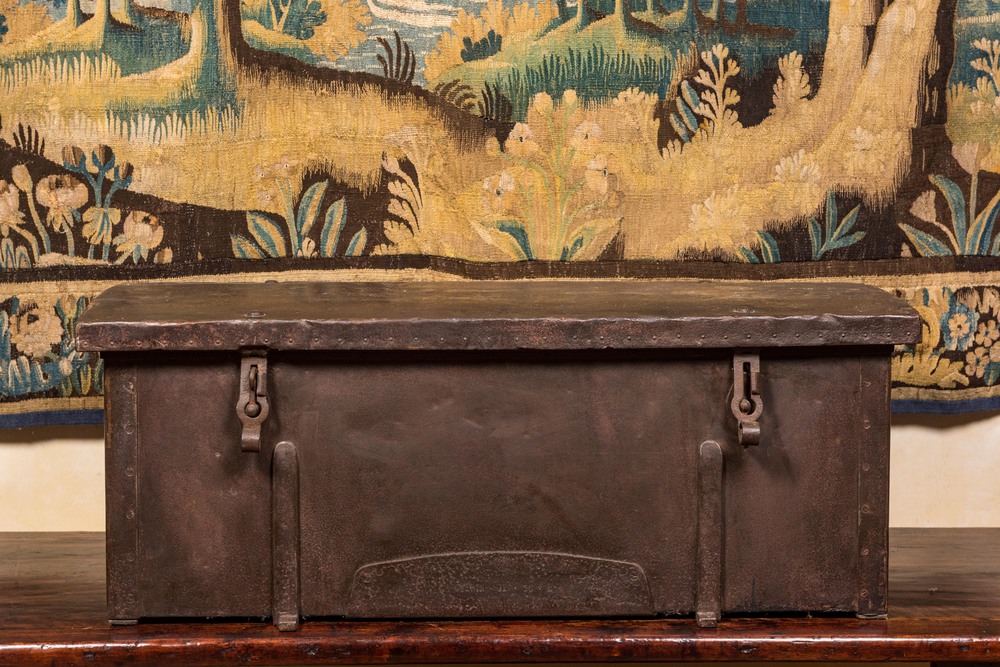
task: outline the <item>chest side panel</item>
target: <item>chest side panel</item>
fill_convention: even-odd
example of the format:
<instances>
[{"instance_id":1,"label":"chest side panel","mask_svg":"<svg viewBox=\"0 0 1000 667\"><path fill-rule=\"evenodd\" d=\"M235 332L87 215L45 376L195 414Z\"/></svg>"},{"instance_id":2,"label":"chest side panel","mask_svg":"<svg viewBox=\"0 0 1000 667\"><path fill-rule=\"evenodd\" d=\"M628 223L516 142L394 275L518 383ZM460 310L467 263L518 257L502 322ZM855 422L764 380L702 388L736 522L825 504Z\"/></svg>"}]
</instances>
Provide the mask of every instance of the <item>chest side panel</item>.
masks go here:
<instances>
[{"instance_id":1,"label":"chest side panel","mask_svg":"<svg viewBox=\"0 0 1000 667\"><path fill-rule=\"evenodd\" d=\"M729 449L725 473L725 527L724 608L729 611L857 610L858 589L858 495L859 448L866 407L871 407L871 393L862 392L862 365L858 357L834 352L761 357L761 392L766 405L761 420L761 444L756 447ZM883 422L887 419L886 406L876 403Z\"/></svg>"},{"instance_id":2,"label":"chest side panel","mask_svg":"<svg viewBox=\"0 0 1000 667\"><path fill-rule=\"evenodd\" d=\"M239 357L228 354L189 353L157 356L138 366L139 474L139 588L145 616L267 616L270 612L271 547L270 524L270 456L248 455L240 451L240 424L233 411L237 400Z\"/></svg>"}]
</instances>

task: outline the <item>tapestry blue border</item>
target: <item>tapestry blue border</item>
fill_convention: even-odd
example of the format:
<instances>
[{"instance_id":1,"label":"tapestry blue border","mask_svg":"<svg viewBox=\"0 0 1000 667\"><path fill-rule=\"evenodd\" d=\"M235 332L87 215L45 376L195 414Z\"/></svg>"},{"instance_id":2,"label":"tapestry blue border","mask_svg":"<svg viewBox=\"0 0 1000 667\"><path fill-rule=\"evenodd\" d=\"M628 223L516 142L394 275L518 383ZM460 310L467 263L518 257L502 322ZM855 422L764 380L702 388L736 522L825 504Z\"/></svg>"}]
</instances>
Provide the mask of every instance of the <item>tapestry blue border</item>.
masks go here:
<instances>
[{"instance_id":1,"label":"tapestry blue border","mask_svg":"<svg viewBox=\"0 0 1000 667\"><path fill-rule=\"evenodd\" d=\"M43 426L73 426L103 424L104 411L100 409L90 410L64 410L42 411L19 414L0 415L0 429L10 429L27 428Z\"/></svg>"},{"instance_id":2,"label":"tapestry blue border","mask_svg":"<svg viewBox=\"0 0 1000 667\"><path fill-rule=\"evenodd\" d=\"M891 402L891 413L896 414L919 414L956 415L1000 410L1000 396L953 401L911 400L896 400Z\"/></svg>"},{"instance_id":3,"label":"tapestry blue border","mask_svg":"<svg viewBox=\"0 0 1000 667\"><path fill-rule=\"evenodd\" d=\"M45 426L70 426L103 424L104 410L67 410L43 411L21 414L0 415L0 429L12 429ZM923 414L954 415L990 411L1000 411L1000 397L987 397L960 401L896 400L891 402L891 413L896 414Z\"/></svg>"}]
</instances>

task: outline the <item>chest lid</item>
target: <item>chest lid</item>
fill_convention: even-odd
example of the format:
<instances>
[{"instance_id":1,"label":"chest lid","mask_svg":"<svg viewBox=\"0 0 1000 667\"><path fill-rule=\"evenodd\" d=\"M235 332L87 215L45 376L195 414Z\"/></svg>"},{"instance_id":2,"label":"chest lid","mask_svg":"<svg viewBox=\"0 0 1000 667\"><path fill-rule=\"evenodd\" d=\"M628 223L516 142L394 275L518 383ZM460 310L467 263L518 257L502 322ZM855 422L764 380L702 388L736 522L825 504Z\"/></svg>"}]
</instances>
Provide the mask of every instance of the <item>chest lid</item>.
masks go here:
<instances>
[{"instance_id":1,"label":"chest lid","mask_svg":"<svg viewBox=\"0 0 1000 667\"><path fill-rule=\"evenodd\" d=\"M77 323L78 348L86 351L191 350L231 350L250 347L304 350L427 350L727 348L904 344L919 340L920 318L910 306L882 290L859 284L636 281L355 282L324 282L229 284L223 283L123 284L101 293Z\"/></svg>"}]
</instances>

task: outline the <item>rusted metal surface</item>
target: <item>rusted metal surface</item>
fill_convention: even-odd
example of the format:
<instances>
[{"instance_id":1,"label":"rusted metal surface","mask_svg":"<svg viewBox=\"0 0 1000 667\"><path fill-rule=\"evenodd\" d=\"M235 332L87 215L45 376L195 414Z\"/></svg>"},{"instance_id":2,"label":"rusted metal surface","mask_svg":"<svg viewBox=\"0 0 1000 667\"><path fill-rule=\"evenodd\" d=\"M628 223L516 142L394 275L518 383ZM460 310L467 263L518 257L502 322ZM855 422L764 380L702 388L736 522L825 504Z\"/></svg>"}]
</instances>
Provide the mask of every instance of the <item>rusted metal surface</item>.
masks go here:
<instances>
[{"instance_id":1,"label":"rusted metal surface","mask_svg":"<svg viewBox=\"0 0 1000 667\"><path fill-rule=\"evenodd\" d=\"M299 470L297 453L294 445L288 442L281 442L275 447L272 460L272 602L272 619L282 632L298 629L300 615L299 570L299 539L300 525Z\"/></svg>"},{"instance_id":2,"label":"rusted metal surface","mask_svg":"<svg viewBox=\"0 0 1000 667\"><path fill-rule=\"evenodd\" d=\"M105 368L105 400L106 408L105 431L106 446L105 453L107 548L115 557L108 559L108 616L112 623L124 625L135 623L141 614L138 591L139 549L138 517L138 448L139 430L137 410L137 368L125 358Z\"/></svg>"},{"instance_id":3,"label":"rusted metal surface","mask_svg":"<svg viewBox=\"0 0 1000 667\"><path fill-rule=\"evenodd\" d=\"M705 625L727 612L841 611L870 616L885 612L889 343L910 340L919 322L914 312L874 290L788 286L762 288L740 314L728 285L645 285L637 290L613 282L448 288L435 306L420 286L295 287L303 300L294 307L267 296L218 294L214 313L194 297L212 290L161 286L99 298L77 328L90 347L106 339L105 361L113 383L132 382L135 392L108 389L109 434L136 419L136 441L110 438L109 488L119 489L134 450L136 545L127 542L129 501L109 499L109 591L131 591L140 617L269 617L286 630L305 618L623 616L694 614ZM131 297L151 316L150 303L172 303L180 310L140 324L123 309ZM142 335L161 336L152 348L186 335L177 351L136 351ZM760 327L748 344L722 344L746 326L741 317ZM229 333L261 323L279 337L263 341L260 331ZM260 319L229 321L227 311L265 314ZM344 304L351 293L373 299L367 306ZM268 416L249 437L247 419ZM306 330L312 343L290 350ZM117 564L134 550L135 567ZM681 345L675 337L705 332ZM252 345L234 349L241 334ZM339 311L319 313L336 301ZM524 304L512 296L524 288Z\"/></svg>"},{"instance_id":4,"label":"rusted metal surface","mask_svg":"<svg viewBox=\"0 0 1000 667\"><path fill-rule=\"evenodd\" d=\"M737 437L739 444L746 446L755 446L760 444L760 425L758 421L763 413L764 403L760 391L760 361L759 354L755 352L737 351L733 355L734 391L731 408L738 423Z\"/></svg>"},{"instance_id":5,"label":"rusted metal surface","mask_svg":"<svg viewBox=\"0 0 1000 667\"><path fill-rule=\"evenodd\" d=\"M859 578L858 615L864 618L885 618L888 612L888 590L886 561L889 547L888 540L889 468L889 451L882 433L882 422L889 407L888 395L891 380L889 367L875 359L865 358L859 361L861 402L863 409L855 418L860 420L857 443L859 456L858 483Z\"/></svg>"},{"instance_id":6,"label":"rusted metal surface","mask_svg":"<svg viewBox=\"0 0 1000 667\"><path fill-rule=\"evenodd\" d=\"M242 422L241 449L245 452L260 452L261 429L270 412L267 391L267 350L254 348L241 350L242 357L240 372L240 389L236 409L237 417Z\"/></svg>"},{"instance_id":7,"label":"rusted metal surface","mask_svg":"<svg viewBox=\"0 0 1000 667\"><path fill-rule=\"evenodd\" d=\"M914 343L919 337L919 322L912 308L877 288L853 284L778 284L693 282L530 281L522 282L402 283L172 284L167 298L161 284L118 285L101 295L76 326L79 349L109 351L164 349L200 350L257 347L294 350L485 349L732 348Z\"/></svg>"},{"instance_id":8,"label":"rusted metal surface","mask_svg":"<svg viewBox=\"0 0 1000 667\"><path fill-rule=\"evenodd\" d=\"M488 617L511 616L511 609L519 609L519 616L652 616L656 611L644 570L634 563L556 553L490 551L485 552L447 553L364 565L354 573L346 615L355 618L432 617Z\"/></svg>"},{"instance_id":9,"label":"rusted metal surface","mask_svg":"<svg viewBox=\"0 0 1000 667\"><path fill-rule=\"evenodd\" d=\"M722 603L722 555L724 536L723 488L724 456L721 446L715 441L705 441L699 448L698 489L698 554L697 577L696 618L699 627L716 627L721 617Z\"/></svg>"}]
</instances>

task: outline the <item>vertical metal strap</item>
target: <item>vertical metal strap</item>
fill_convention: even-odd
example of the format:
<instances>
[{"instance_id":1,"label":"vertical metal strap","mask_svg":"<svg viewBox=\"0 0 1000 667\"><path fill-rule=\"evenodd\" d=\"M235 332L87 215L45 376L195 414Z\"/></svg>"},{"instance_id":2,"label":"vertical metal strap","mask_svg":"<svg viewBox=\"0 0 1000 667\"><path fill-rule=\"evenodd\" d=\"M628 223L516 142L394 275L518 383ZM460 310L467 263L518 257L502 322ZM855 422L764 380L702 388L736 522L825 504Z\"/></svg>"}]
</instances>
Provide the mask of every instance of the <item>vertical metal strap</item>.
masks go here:
<instances>
[{"instance_id":1,"label":"vertical metal strap","mask_svg":"<svg viewBox=\"0 0 1000 667\"><path fill-rule=\"evenodd\" d=\"M715 627L721 617L722 595L722 561L724 528L723 523L723 481L724 459L721 446L716 441L705 441L699 448L698 493L698 525L696 619L699 627Z\"/></svg>"},{"instance_id":2,"label":"vertical metal strap","mask_svg":"<svg viewBox=\"0 0 1000 667\"><path fill-rule=\"evenodd\" d=\"M299 468L295 446L289 442L281 442L275 448L272 460L272 619L280 631L289 631L298 629L300 614L299 570Z\"/></svg>"},{"instance_id":3,"label":"vertical metal strap","mask_svg":"<svg viewBox=\"0 0 1000 667\"><path fill-rule=\"evenodd\" d=\"M137 393L138 371L136 366L113 355L105 355L106 508L107 548L107 598L110 623L117 625L133 625L141 615L139 588L139 545L138 524L139 502L139 435Z\"/></svg>"},{"instance_id":4,"label":"vertical metal strap","mask_svg":"<svg viewBox=\"0 0 1000 667\"><path fill-rule=\"evenodd\" d=\"M887 348L882 356L863 356L859 358L860 398L860 422L858 426L858 528L859 550L858 617L874 619L887 617L888 527L889 477L889 425L890 375L889 352Z\"/></svg>"}]
</instances>

